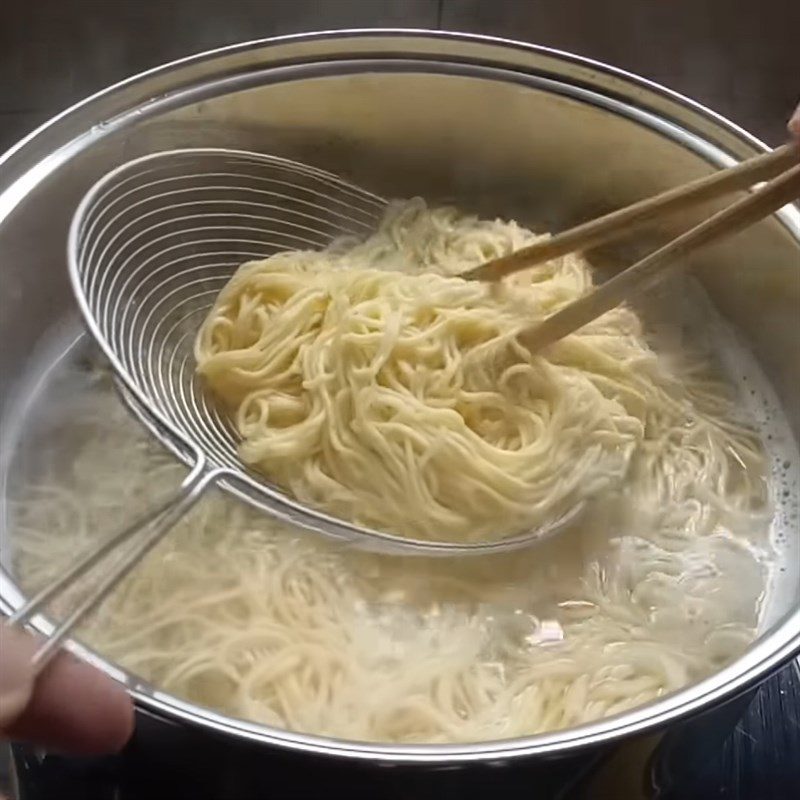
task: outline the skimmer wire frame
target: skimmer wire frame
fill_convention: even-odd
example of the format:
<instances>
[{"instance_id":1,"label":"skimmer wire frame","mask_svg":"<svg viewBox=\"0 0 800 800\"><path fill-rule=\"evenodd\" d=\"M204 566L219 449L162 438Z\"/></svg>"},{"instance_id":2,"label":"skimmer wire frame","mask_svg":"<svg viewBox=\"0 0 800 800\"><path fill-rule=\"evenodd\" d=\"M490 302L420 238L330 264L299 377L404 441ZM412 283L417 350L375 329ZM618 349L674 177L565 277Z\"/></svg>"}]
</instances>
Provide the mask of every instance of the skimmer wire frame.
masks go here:
<instances>
[{"instance_id":1,"label":"skimmer wire frame","mask_svg":"<svg viewBox=\"0 0 800 800\"><path fill-rule=\"evenodd\" d=\"M68 244L69 271L76 298L88 328L114 369L122 399L150 432L192 468L181 486L77 559L75 564L25 603L8 619L11 625L23 625L72 584L132 539L123 556L104 572L92 590L62 620L34 657L35 669L41 670L72 630L194 505L208 487L216 484L273 517L355 546L387 553L438 556L486 554L530 546L563 528L583 508L581 503L548 526L500 541L464 545L408 539L339 520L302 504L243 465L237 456L238 434L207 395L195 372L193 346L197 330L223 287L242 263L281 251L322 248L341 236L365 237L375 230L387 207L385 200L316 168L272 156L221 149L183 149L152 154L124 164L100 179L81 201L71 225Z\"/></svg>"},{"instance_id":2,"label":"skimmer wire frame","mask_svg":"<svg viewBox=\"0 0 800 800\"><path fill-rule=\"evenodd\" d=\"M577 509L548 527L497 542L464 545L408 539L339 520L302 504L243 465L237 454L239 435L207 394L195 372L193 349L196 332L224 285L242 263L286 250L321 249L343 235L363 239L375 230L386 209L387 201L330 173L279 157L222 149L184 149L151 154L119 166L96 183L78 207L70 232L68 250L70 278L87 326L107 356L123 387L127 403L157 437L194 468L179 495L199 495L208 484L217 483L265 512L325 535L379 551L433 555L476 554L524 546L563 526Z\"/></svg>"}]
</instances>

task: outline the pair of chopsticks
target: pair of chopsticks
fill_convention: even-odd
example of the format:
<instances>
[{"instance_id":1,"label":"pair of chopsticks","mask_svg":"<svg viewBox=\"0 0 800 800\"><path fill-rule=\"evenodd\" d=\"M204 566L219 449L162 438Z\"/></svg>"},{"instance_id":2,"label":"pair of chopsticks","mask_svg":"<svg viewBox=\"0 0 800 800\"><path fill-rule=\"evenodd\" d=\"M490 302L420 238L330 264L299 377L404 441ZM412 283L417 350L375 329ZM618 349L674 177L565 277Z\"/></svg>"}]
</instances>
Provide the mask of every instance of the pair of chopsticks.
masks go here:
<instances>
[{"instance_id":1,"label":"pair of chopsticks","mask_svg":"<svg viewBox=\"0 0 800 800\"><path fill-rule=\"evenodd\" d=\"M739 231L771 214L800 196L800 146L791 143L727 169L644 200L482 265L461 275L468 280L493 281L541 262L618 239L659 218L689 208L731 192L748 188L759 182L769 182L660 248L581 298L519 335L520 342L531 349L540 349L566 336L649 287L664 274L665 268L703 246Z\"/></svg>"}]
</instances>

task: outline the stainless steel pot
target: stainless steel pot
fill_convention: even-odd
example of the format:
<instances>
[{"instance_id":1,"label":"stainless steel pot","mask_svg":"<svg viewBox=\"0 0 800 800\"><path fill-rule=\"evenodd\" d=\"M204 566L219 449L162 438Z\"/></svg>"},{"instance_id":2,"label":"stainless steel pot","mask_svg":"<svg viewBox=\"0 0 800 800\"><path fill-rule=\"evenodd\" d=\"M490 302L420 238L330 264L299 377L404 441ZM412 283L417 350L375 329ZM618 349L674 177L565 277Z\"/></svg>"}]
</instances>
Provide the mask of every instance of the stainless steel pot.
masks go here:
<instances>
[{"instance_id":1,"label":"stainless steel pot","mask_svg":"<svg viewBox=\"0 0 800 800\"><path fill-rule=\"evenodd\" d=\"M229 47L176 62L132 78L71 108L26 138L0 160L0 410L7 422L25 388L26 368L54 325L76 318L64 257L67 225L80 196L105 171L131 157L171 147L214 145L259 150L305 161L343 175L383 195L454 199L473 209L555 229L753 155L764 147L741 129L687 99L630 74L571 55L529 45L473 36L412 31L345 31L285 37ZM498 763L526 756L558 756L651 730L710 707L751 687L800 649L800 561L797 534L784 543L761 638L739 660L707 680L642 708L578 728L509 741L446 746L399 746L345 742L282 731L228 718L137 684L135 679L74 644L75 648L127 685L143 713L171 723L173 732L192 726L250 745L392 764ZM718 306L748 340L779 395L797 434L800 430L800 212L791 208L696 259L695 267ZM0 603L6 612L20 603L21 594L8 572L0 572ZM666 227L654 233L654 240L671 233Z\"/></svg>"}]
</instances>

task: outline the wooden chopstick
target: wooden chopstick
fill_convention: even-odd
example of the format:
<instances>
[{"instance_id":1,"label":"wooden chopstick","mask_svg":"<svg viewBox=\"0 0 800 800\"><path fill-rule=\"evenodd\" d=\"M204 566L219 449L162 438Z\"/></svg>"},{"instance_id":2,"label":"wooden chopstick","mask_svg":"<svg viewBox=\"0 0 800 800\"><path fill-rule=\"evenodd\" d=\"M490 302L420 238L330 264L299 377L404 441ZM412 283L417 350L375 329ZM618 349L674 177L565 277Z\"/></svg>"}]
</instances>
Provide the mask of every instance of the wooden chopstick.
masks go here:
<instances>
[{"instance_id":1,"label":"wooden chopstick","mask_svg":"<svg viewBox=\"0 0 800 800\"><path fill-rule=\"evenodd\" d=\"M550 259L617 239L663 216L680 211L731 192L747 188L760 181L769 180L800 161L800 148L791 142L766 154L752 158L737 165L657 195L577 226L564 232L503 257L485 263L462 274L464 279L492 281Z\"/></svg>"},{"instance_id":2,"label":"wooden chopstick","mask_svg":"<svg viewBox=\"0 0 800 800\"><path fill-rule=\"evenodd\" d=\"M703 246L727 235L731 235L769 215L800 196L800 164L797 164L761 188L720 211L603 284L587 295L570 304L535 326L520 333L517 338L523 345L533 350L540 349L571 333L650 286L665 273L665 268Z\"/></svg>"}]
</instances>

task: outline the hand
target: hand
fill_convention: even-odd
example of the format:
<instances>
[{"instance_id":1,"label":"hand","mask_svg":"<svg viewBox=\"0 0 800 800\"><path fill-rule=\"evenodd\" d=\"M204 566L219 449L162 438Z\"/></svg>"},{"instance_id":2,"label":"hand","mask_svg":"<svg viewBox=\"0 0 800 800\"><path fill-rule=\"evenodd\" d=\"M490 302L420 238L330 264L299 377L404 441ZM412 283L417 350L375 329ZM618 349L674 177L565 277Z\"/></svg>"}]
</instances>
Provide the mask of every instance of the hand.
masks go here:
<instances>
[{"instance_id":1,"label":"hand","mask_svg":"<svg viewBox=\"0 0 800 800\"><path fill-rule=\"evenodd\" d=\"M64 753L80 755L97 755L118 752L132 735L134 721L132 701L123 688L109 677L65 652L60 652L38 677L34 678L31 660L40 642L27 633L0 623L0 738L26 741Z\"/></svg>"}]
</instances>

